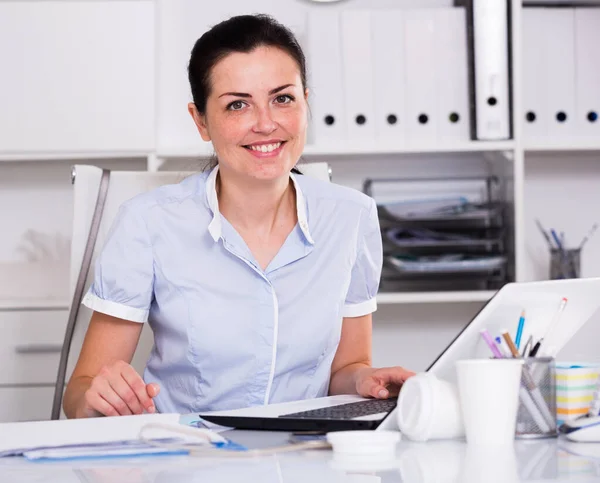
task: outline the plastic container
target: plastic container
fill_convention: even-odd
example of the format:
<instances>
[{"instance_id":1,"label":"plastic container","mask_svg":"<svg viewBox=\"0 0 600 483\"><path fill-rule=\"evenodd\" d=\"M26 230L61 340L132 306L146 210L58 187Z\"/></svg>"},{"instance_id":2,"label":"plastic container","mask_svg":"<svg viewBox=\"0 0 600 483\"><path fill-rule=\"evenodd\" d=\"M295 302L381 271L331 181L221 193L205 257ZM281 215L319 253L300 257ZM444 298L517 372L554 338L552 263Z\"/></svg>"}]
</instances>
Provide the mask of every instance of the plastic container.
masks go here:
<instances>
[{"instance_id":1,"label":"plastic container","mask_svg":"<svg viewBox=\"0 0 600 483\"><path fill-rule=\"evenodd\" d=\"M386 431L359 430L355 431L341 431L329 432L326 436L327 440L331 445L335 455L342 457L362 457L393 458L396 454L396 446L400 439L400 434L396 431Z\"/></svg>"},{"instance_id":2,"label":"plastic container","mask_svg":"<svg viewBox=\"0 0 600 483\"><path fill-rule=\"evenodd\" d=\"M426 441L436 439L449 439L460 438L464 436L464 427L457 387L449 382L439 379L431 373L419 373L405 382L400 393L397 406L398 426L401 432L408 438L414 441Z\"/></svg>"}]
</instances>

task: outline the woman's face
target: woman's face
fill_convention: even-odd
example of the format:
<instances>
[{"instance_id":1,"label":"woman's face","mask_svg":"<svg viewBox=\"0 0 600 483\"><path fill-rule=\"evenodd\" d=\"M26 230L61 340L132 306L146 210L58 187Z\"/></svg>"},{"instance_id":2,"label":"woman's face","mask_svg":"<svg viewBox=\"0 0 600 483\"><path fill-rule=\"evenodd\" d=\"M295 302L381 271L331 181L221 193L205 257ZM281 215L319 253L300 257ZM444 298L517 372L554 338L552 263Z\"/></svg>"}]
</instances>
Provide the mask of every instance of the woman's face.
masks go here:
<instances>
[{"instance_id":1,"label":"woman's face","mask_svg":"<svg viewBox=\"0 0 600 483\"><path fill-rule=\"evenodd\" d=\"M211 88L204 115L198 114L193 103L188 106L204 141L212 141L220 165L220 169L259 180L272 180L287 175L297 162L304 148L308 121L306 95L304 91L298 66L292 57L282 50L272 47L260 47L248 53L232 53L217 63L211 73Z\"/></svg>"}]
</instances>

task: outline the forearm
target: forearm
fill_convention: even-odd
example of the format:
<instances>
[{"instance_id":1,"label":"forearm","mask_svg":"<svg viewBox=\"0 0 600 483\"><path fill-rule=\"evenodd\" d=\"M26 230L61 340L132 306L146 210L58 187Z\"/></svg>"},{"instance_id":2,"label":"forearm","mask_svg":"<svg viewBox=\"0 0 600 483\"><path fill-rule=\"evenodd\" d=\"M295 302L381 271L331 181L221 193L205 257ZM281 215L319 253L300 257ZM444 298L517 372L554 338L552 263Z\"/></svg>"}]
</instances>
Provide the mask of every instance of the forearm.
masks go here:
<instances>
[{"instance_id":1,"label":"forearm","mask_svg":"<svg viewBox=\"0 0 600 483\"><path fill-rule=\"evenodd\" d=\"M362 372L371 368L370 364L365 362L357 362L343 367L332 373L329 386L329 395L352 394L358 394L357 385L358 375Z\"/></svg>"},{"instance_id":2,"label":"forearm","mask_svg":"<svg viewBox=\"0 0 600 483\"><path fill-rule=\"evenodd\" d=\"M63 403L63 407L65 414L69 419L81 417L83 416L82 411L84 404L84 399L86 391L90 388L93 378L88 376L79 376L70 380L65 391Z\"/></svg>"}]
</instances>

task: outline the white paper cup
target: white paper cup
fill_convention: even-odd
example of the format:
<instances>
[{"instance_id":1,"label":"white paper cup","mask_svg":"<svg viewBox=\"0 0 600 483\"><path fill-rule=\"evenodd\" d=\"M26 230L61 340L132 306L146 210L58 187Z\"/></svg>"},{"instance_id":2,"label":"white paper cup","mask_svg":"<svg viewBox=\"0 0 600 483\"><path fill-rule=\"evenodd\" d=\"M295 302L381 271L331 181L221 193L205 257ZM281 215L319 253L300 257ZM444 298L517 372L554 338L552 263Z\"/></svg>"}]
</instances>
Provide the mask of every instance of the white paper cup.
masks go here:
<instances>
[{"instance_id":1,"label":"white paper cup","mask_svg":"<svg viewBox=\"0 0 600 483\"><path fill-rule=\"evenodd\" d=\"M456 367L460 402L467 442L471 444L488 445L512 444L514 440L523 363L522 359L479 359L456 361Z\"/></svg>"},{"instance_id":2,"label":"white paper cup","mask_svg":"<svg viewBox=\"0 0 600 483\"><path fill-rule=\"evenodd\" d=\"M439 379L431 373L420 373L406 380L401 390L398 401L397 410L398 426L403 435L414 441L425 441L437 439L450 439L464 437L464 428L460 406L457 387L449 382Z\"/></svg>"}]
</instances>

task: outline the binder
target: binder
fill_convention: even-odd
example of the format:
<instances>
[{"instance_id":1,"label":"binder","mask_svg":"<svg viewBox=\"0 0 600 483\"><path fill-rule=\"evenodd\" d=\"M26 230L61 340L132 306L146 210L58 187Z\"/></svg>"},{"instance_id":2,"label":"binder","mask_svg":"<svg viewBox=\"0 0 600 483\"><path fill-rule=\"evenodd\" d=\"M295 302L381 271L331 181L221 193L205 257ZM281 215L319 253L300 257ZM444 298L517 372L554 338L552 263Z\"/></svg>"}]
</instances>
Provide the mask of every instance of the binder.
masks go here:
<instances>
[{"instance_id":1,"label":"binder","mask_svg":"<svg viewBox=\"0 0 600 483\"><path fill-rule=\"evenodd\" d=\"M575 19L574 10L569 8L559 9L543 9L543 23L545 27L545 48L548 56L547 69L544 75L546 86L546 102L549 111L548 126L548 138L554 140L567 139L572 138L576 131L575 112Z\"/></svg>"},{"instance_id":2,"label":"binder","mask_svg":"<svg viewBox=\"0 0 600 483\"><path fill-rule=\"evenodd\" d=\"M437 141L437 126L439 115L437 110L436 81L436 42L434 9L430 8L405 10L405 47L404 51L405 63L405 73L406 101L405 105L406 133L407 142L418 144Z\"/></svg>"},{"instance_id":3,"label":"binder","mask_svg":"<svg viewBox=\"0 0 600 483\"><path fill-rule=\"evenodd\" d=\"M445 143L470 140L470 125L468 87L468 72L466 26L466 10L462 8L435 8L436 54L436 86L438 123L438 141Z\"/></svg>"},{"instance_id":4,"label":"binder","mask_svg":"<svg viewBox=\"0 0 600 483\"><path fill-rule=\"evenodd\" d=\"M309 132L309 143L324 144L337 140L342 140L346 138L344 99L344 80L342 74L342 57L340 23L339 16L335 10L324 9L310 10L307 19L307 53L310 76L310 85L309 97L312 113Z\"/></svg>"},{"instance_id":5,"label":"binder","mask_svg":"<svg viewBox=\"0 0 600 483\"><path fill-rule=\"evenodd\" d=\"M526 143L535 144L547 142L548 130L550 119L550 113L547 101L547 81L546 77L548 57L549 54L545 40L546 32L544 9L526 8L522 10L523 80L523 93L522 100L524 111L518 115L522 115L523 137Z\"/></svg>"},{"instance_id":6,"label":"binder","mask_svg":"<svg viewBox=\"0 0 600 483\"><path fill-rule=\"evenodd\" d=\"M471 135L473 139L482 140L501 140L511 138L509 74L508 58L509 54L508 31L509 22L508 15L508 0L468 0L467 4L468 20L468 31L471 57L471 116L472 120Z\"/></svg>"},{"instance_id":7,"label":"binder","mask_svg":"<svg viewBox=\"0 0 600 483\"><path fill-rule=\"evenodd\" d=\"M576 87L575 91L576 95L576 132L578 137L598 140L600 133L600 15L599 9L577 8L575 14Z\"/></svg>"},{"instance_id":8,"label":"binder","mask_svg":"<svg viewBox=\"0 0 600 483\"><path fill-rule=\"evenodd\" d=\"M404 48L404 22L403 11L399 9L384 10L380 9L372 11L371 23L373 44L374 94L376 139L389 141L396 145L402 145L404 141L406 120L405 115Z\"/></svg>"},{"instance_id":9,"label":"binder","mask_svg":"<svg viewBox=\"0 0 600 483\"><path fill-rule=\"evenodd\" d=\"M371 31L371 12L367 10L346 10L341 12L341 40L343 62L344 96L346 110L345 115L346 131L349 139L373 139L375 135L375 115L374 104L373 71Z\"/></svg>"}]
</instances>

